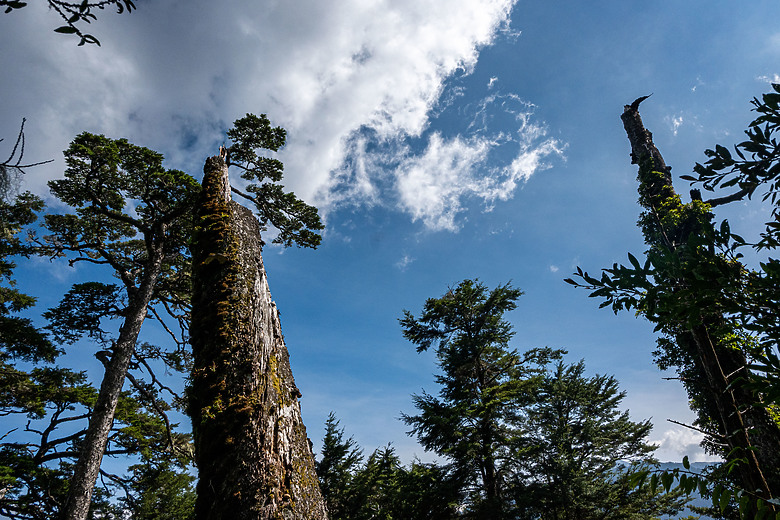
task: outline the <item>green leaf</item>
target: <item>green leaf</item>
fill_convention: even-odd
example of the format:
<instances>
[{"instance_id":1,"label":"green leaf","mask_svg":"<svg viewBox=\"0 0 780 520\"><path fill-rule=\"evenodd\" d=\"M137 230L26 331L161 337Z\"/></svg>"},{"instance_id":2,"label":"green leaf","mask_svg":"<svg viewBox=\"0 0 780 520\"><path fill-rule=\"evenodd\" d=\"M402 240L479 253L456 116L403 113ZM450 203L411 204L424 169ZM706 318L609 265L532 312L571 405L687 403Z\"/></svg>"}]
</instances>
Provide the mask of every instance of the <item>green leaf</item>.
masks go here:
<instances>
[{"instance_id":1,"label":"green leaf","mask_svg":"<svg viewBox=\"0 0 780 520\"><path fill-rule=\"evenodd\" d=\"M54 32L65 34L72 34L77 33L77 29L71 26L62 26L55 29Z\"/></svg>"},{"instance_id":2,"label":"green leaf","mask_svg":"<svg viewBox=\"0 0 780 520\"><path fill-rule=\"evenodd\" d=\"M633 267L637 270L641 270L641 268L640 264L634 255L632 255L629 251L628 256L628 258Z\"/></svg>"},{"instance_id":3,"label":"green leaf","mask_svg":"<svg viewBox=\"0 0 780 520\"><path fill-rule=\"evenodd\" d=\"M719 498L719 507L722 514L728 505L731 497L731 491L728 489L724 489Z\"/></svg>"},{"instance_id":4,"label":"green leaf","mask_svg":"<svg viewBox=\"0 0 780 520\"><path fill-rule=\"evenodd\" d=\"M674 478L672 474L668 472L663 472L661 475L661 481L664 488L667 493L670 491Z\"/></svg>"},{"instance_id":5,"label":"green leaf","mask_svg":"<svg viewBox=\"0 0 780 520\"><path fill-rule=\"evenodd\" d=\"M750 500L748 495L742 494L739 498L739 510L740 518L744 518L747 511Z\"/></svg>"},{"instance_id":6,"label":"green leaf","mask_svg":"<svg viewBox=\"0 0 780 520\"><path fill-rule=\"evenodd\" d=\"M713 507L719 507L720 499L720 497L723 491L723 486L719 483L714 489L711 496L712 500Z\"/></svg>"}]
</instances>

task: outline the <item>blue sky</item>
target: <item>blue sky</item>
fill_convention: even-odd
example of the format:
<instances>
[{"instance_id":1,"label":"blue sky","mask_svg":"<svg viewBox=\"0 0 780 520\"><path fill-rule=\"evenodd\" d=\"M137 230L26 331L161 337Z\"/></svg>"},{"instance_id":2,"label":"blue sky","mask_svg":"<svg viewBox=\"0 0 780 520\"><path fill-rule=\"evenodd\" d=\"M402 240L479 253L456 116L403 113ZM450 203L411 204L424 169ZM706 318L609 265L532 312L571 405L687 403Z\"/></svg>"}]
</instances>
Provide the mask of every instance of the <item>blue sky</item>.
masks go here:
<instances>
[{"instance_id":1,"label":"blue sky","mask_svg":"<svg viewBox=\"0 0 780 520\"><path fill-rule=\"evenodd\" d=\"M767 90L780 73L780 6L775 2L579 1L515 2L511 0L279 1L156 1L137 0L138 10L127 16L104 12L91 28L103 46L77 47L73 39L50 32L59 21L39 3L0 18L1 135L11 141L23 116L28 119L26 158L56 162L27 172L27 187L45 195L45 181L62 175L62 151L76 134L86 129L164 152L169 167L184 169L199 178L205 157L215 154L231 121L247 112L263 113L289 131L288 145L278 156L286 163L286 186L320 208L328 226L318 251L266 247L264 257L272 293L278 305L309 435L318 446L330 410L368 452L391 441L405 460L430 457L406 434L399 413L414 413L409 394L435 390L433 353L419 354L403 340L397 320L405 309L419 313L426 298L440 295L464 278L479 278L490 287L509 281L526 292L509 318L517 331L513 347L545 346L568 349L570 362L584 358L590 372L615 374L628 394L624 403L636 420L652 418L661 460L703 460L696 435L665 420L691 421L683 390L652 365L653 327L629 314L616 316L562 281L578 266L592 272L644 250L637 220L635 170L619 117L623 105L652 92L641 112L674 174L687 174L708 146L736 143L750 118L749 100ZM82 273L39 260L20 271L23 286L49 308ZM748 236L755 235L766 211L758 203L728 208L732 227ZM94 371L88 345L73 360Z\"/></svg>"}]
</instances>

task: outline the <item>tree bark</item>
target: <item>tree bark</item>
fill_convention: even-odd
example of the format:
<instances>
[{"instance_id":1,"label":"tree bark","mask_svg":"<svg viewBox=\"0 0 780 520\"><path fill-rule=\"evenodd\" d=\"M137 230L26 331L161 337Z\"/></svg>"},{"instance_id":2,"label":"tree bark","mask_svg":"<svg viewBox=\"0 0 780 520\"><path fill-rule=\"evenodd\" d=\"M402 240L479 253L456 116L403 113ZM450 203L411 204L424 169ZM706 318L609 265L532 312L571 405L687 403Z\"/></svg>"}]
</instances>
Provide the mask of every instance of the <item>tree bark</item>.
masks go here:
<instances>
[{"instance_id":1,"label":"tree bark","mask_svg":"<svg viewBox=\"0 0 780 520\"><path fill-rule=\"evenodd\" d=\"M195 438L195 458L199 473L196 504L196 520L291 519L326 519L327 515L316 476L312 451L300 414L299 393L294 381L276 307L271 298L261 256L262 246L258 221L249 210L231 200L227 167L221 156L208 158L205 165L202 196L196 211L196 229L192 247L194 280L191 334L194 362L190 393L190 410Z\"/></svg>"},{"instance_id":2,"label":"tree bark","mask_svg":"<svg viewBox=\"0 0 780 520\"><path fill-rule=\"evenodd\" d=\"M130 298L127 313L105 373L83 442L79 448L79 455L70 484L69 496L63 515L66 520L85 520L88 515L94 488L107 444L119 398L135 349L138 336L145 318L162 265L162 253L160 248L153 253L140 286L132 292L129 288Z\"/></svg>"},{"instance_id":3,"label":"tree bark","mask_svg":"<svg viewBox=\"0 0 780 520\"><path fill-rule=\"evenodd\" d=\"M728 444L730 455L744 458L747 464L739 463L737 469L744 489L761 494L765 499L780 495L780 430L763 407L757 405L749 389L744 386L748 370L745 355L713 334L714 326L724 321L723 316L715 310L704 315L696 325L685 320L673 325L679 332L676 339L678 347L690 349L707 386L705 397L717 411L720 433ZM640 98L631 105L626 105L621 118L631 145L632 163L639 164L640 200L653 216L651 228L659 230L660 236L653 236L652 230L644 229L646 241L651 248L663 248L675 254L702 225L711 225L712 214L707 214L709 220L691 225L679 224L676 229L663 225L667 212L679 210L683 206L674 189L669 168L652 140L652 134L644 128L637 106L645 98ZM688 287L689 281L683 277L671 280L676 287Z\"/></svg>"}]
</instances>

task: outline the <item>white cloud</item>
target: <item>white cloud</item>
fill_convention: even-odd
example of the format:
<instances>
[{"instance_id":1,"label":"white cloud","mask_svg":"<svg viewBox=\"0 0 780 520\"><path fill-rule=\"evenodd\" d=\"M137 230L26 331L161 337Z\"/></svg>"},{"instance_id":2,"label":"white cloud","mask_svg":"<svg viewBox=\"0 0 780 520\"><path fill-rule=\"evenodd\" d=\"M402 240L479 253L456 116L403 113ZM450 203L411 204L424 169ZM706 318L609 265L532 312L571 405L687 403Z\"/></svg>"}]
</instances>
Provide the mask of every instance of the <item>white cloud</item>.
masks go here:
<instances>
[{"instance_id":1,"label":"white cloud","mask_svg":"<svg viewBox=\"0 0 780 520\"><path fill-rule=\"evenodd\" d=\"M687 428L680 427L664 431L660 438L651 439L651 443L657 444L659 447L654 456L661 461L676 462L682 461L683 457L688 456L691 462L707 462L720 461L720 458L710 455L704 452L703 448L699 445L703 438L703 434Z\"/></svg>"},{"instance_id":2,"label":"white cloud","mask_svg":"<svg viewBox=\"0 0 780 520\"><path fill-rule=\"evenodd\" d=\"M407 268L415 259L406 254L404 254L402 258L398 261L396 262L395 266L402 272L406 270Z\"/></svg>"},{"instance_id":3,"label":"white cloud","mask_svg":"<svg viewBox=\"0 0 780 520\"><path fill-rule=\"evenodd\" d=\"M533 106L514 95L503 95L495 93L476 104L467 130L468 136L445 137L438 131L429 132L423 150L412 154L409 145L401 143L379 158L373 170L387 170L393 165L393 181L398 195L397 205L430 230L456 231L462 226L457 216L466 210L471 199L480 201L486 211L490 211L497 201L505 201L513 196L519 184L526 182L533 174L548 167L545 159L550 156L562 156L565 146L555 139L548 137L544 126L533 121Z\"/></svg>"},{"instance_id":4,"label":"white cloud","mask_svg":"<svg viewBox=\"0 0 780 520\"><path fill-rule=\"evenodd\" d=\"M485 183L476 178L473 171L476 166L485 160L490 143L483 139L465 140L459 137L445 142L439 133L434 133L431 137L427 148L422 155L409 157L398 169L398 188L401 206L412 215L413 220L421 220L429 229L457 231L458 227L455 222L455 216L461 209L461 200L464 195L472 193L478 195L484 192L487 187Z\"/></svg>"},{"instance_id":5,"label":"white cloud","mask_svg":"<svg viewBox=\"0 0 780 520\"><path fill-rule=\"evenodd\" d=\"M767 83L780 83L780 74L774 73L771 77L766 75L757 76L755 80L761 81Z\"/></svg>"},{"instance_id":6,"label":"white cloud","mask_svg":"<svg viewBox=\"0 0 780 520\"><path fill-rule=\"evenodd\" d=\"M541 131L531 136L523 127L518 132L521 142L517 144L519 150L508 166L496 167L489 164L488 157L491 151L514 139L501 135L493 139L482 136L467 138L459 136L446 140L437 132L432 133L424 153L404 157L396 171L399 205L411 215L414 221L421 220L428 229L436 231L440 230L457 231L461 225L455 219L463 210L468 198L481 199L489 212L496 200L507 200L513 195L519 183L527 181L533 173L545 168L544 158L553 154L561 155L563 148L556 139L547 139L538 144L535 140L545 134Z\"/></svg>"},{"instance_id":7,"label":"white cloud","mask_svg":"<svg viewBox=\"0 0 780 520\"><path fill-rule=\"evenodd\" d=\"M441 95L444 80L456 72L473 69L481 47L489 44L499 31L505 30L514 0L344 1L301 0L297 2L226 0L218 5L205 0L145 3L130 15L115 16L106 11L90 29L101 39L102 47L76 47L76 42L50 31L57 19L36 3L12 15L15 23L2 26L0 43L15 52L3 53L0 63L5 73L0 81L4 94L2 135L13 135L13 126L26 114L32 158L61 158L61 150L83 129L123 138L164 152L172 165L198 173L205 157L214 154L228 123L247 112L263 112L288 130L289 143L280 155L287 168L286 185L310 202L330 203L329 190L334 188L351 139L360 128L370 128L381 139L420 135L428 124L431 110ZM63 168L59 165L30 172L36 189ZM369 201L375 196L365 174L354 188Z\"/></svg>"},{"instance_id":8,"label":"white cloud","mask_svg":"<svg viewBox=\"0 0 780 520\"><path fill-rule=\"evenodd\" d=\"M669 126L674 136L676 136L680 127L684 123L684 119L682 114L672 116L666 116L665 119L666 122Z\"/></svg>"},{"instance_id":9,"label":"white cloud","mask_svg":"<svg viewBox=\"0 0 780 520\"><path fill-rule=\"evenodd\" d=\"M556 273L560 270L558 266L554 265L550 265L549 268L550 272L555 273Z\"/></svg>"},{"instance_id":10,"label":"white cloud","mask_svg":"<svg viewBox=\"0 0 780 520\"><path fill-rule=\"evenodd\" d=\"M144 4L130 15L116 16L106 12L91 28L103 45L78 47L74 41L51 32L52 14L35 3L14 14L16 23L0 29L0 42L16 50L0 58L3 69L16 71L0 78L5 98L0 113L0 136L12 136L22 116L28 117L28 159L56 158L56 164L31 170L27 179L32 190L45 192L45 181L62 173L61 152L75 135L84 130L127 139L165 153L170 167L181 168L199 177L204 158L215 153L231 121L247 112L267 113L272 122L288 129L288 145L277 156L286 164L285 186L325 211L341 203L394 205L430 229L455 231L469 199L480 200L488 211L496 201L506 200L535 172L546 167L544 158L562 153L560 142L545 137L545 127L530 120L534 106L515 96L496 92L497 78L491 78L488 87L492 93L476 108L466 134L450 136L428 131L432 120L464 96L462 86L443 87L454 74L468 74L476 63L480 50L498 36L517 37L507 23L515 0L345 1L256 2L228 0L216 7L206 0ZM511 133L498 131L494 120L498 111L510 120ZM490 162L489 155L503 149L502 163ZM411 146L416 139L424 146Z\"/></svg>"},{"instance_id":11,"label":"white cloud","mask_svg":"<svg viewBox=\"0 0 780 520\"><path fill-rule=\"evenodd\" d=\"M695 93L700 86L705 86L705 82L702 80L701 76L697 76L695 85L691 87L691 92Z\"/></svg>"}]
</instances>

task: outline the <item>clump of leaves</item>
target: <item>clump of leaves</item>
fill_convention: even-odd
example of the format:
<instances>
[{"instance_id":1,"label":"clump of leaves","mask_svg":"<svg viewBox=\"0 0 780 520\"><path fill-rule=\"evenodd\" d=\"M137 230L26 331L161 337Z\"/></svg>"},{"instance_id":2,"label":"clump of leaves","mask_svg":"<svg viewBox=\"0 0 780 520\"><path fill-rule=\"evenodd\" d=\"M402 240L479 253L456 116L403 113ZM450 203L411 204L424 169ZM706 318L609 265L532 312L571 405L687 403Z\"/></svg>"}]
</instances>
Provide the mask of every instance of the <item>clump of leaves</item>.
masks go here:
<instances>
[{"instance_id":1,"label":"clump of leaves","mask_svg":"<svg viewBox=\"0 0 780 520\"><path fill-rule=\"evenodd\" d=\"M88 24L97 19L94 10L102 10L107 7L116 6L118 13L129 12L136 8L132 0L106 0L96 1L84 0L80 2L70 2L62 0L47 0L50 9L54 10L64 20L66 24L54 29L55 32L63 34L74 34L80 38L79 47L87 43L100 45L99 40L92 35L84 32L76 25L82 22ZM0 8L5 8L4 13L8 13L28 6L27 2L16 0L0 0Z\"/></svg>"},{"instance_id":2,"label":"clump of leaves","mask_svg":"<svg viewBox=\"0 0 780 520\"><path fill-rule=\"evenodd\" d=\"M228 166L235 166L242 170L241 177L249 182L244 191L232 188L233 192L253 202L257 209L257 214L262 230L266 230L269 223L280 232L272 241L288 247L293 244L298 246L316 248L321 242L321 236L317 233L324 228L316 208L305 203L292 192L285 192L283 184L279 184L283 176L283 163L277 159L258 155L257 149L264 149L276 152L282 148L286 141L286 131L280 127L273 127L264 113L259 116L248 114L243 118L236 120L227 135L233 143L229 148Z\"/></svg>"}]
</instances>

